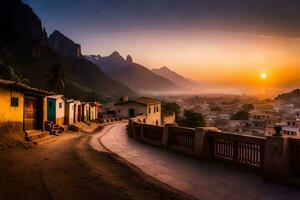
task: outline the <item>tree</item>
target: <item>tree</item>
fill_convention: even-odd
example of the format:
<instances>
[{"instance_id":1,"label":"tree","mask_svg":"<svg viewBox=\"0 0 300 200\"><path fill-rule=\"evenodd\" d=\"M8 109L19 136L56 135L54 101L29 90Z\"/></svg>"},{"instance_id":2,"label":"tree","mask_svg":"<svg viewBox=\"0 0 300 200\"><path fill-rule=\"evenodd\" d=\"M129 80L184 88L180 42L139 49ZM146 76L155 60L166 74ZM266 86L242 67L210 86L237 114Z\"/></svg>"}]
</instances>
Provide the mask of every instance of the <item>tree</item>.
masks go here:
<instances>
[{"instance_id":1,"label":"tree","mask_svg":"<svg viewBox=\"0 0 300 200\"><path fill-rule=\"evenodd\" d=\"M206 125L205 120L201 113L198 113L191 110L185 110L183 118L182 118L178 124L181 126L189 127L193 128L198 127L205 127Z\"/></svg>"},{"instance_id":2,"label":"tree","mask_svg":"<svg viewBox=\"0 0 300 200\"><path fill-rule=\"evenodd\" d=\"M59 64L54 64L48 71L46 76L49 88L55 92L58 93L62 93L65 87L65 75L63 66Z\"/></svg>"},{"instance_id":3,"label":"tree","mask_svg":"<svg viewBox=\"0 0 300 200\"><path fill-rule=\"evenodd\" d=\"M175 102L162 102L162 112L165 113L175 113L176 118L176 122L178 121L180 117L179 118L180 111L181 113L180 108L180 106Z\"/></svg>"},{"instance_id":4,"label":"tree","mask_svg":"<svg viewBox=\"0 0 300 200\"><path fill-rule=\"evenodd\" d=\"M247 111L243 110L237 112L231 116L231 120L248 120L249 118L249 113Z\"/></svg>"},{"instance_id":5,"label":"tree","mask_svg":"<svg viewBox=\"0 0 300 200\"><path fill-rule=\"evenodd\" d=\"M17 75L15 72L13 67L9 65L5 65L0 59L0 77L6 79L13 81L16 81L14 82L24 84L29 86L30 82L28 79L24 78L20 75Z\"/></svg>"},{"instance_id":6,"label":"tree","mask_svg":"<svg viewBox=\"0 0 300 200\"><path fill-rule=\"evenodd\" d=\"M242 106L242 110L249 112L250 111L255 109L254 105L250 104L243 104Z\"/></svg>"}]
</instances>

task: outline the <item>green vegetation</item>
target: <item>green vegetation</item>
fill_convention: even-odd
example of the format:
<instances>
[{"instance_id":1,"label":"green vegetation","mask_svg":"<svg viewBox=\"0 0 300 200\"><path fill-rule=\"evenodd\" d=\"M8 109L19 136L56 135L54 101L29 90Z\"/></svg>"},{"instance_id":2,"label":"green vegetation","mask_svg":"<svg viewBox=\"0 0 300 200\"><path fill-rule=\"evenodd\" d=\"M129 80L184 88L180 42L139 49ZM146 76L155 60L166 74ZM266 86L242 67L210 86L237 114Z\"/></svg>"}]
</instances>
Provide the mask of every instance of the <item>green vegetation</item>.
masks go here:
<instances>
[{"instance_id":1,"label":"green vegetation","mask_svg":"<svg viewBox=\"0 0 300 200\"><path fill-rule=\"evenodd\" d=\"M205 127L206 125L205 119L201 113L194 112L191 110L185 110L183 117L178 121L178 124L181 126L194 128L199 127Z\"/></svg>"},{"instance_id":2,"label":"green vegetation","mask_svg":"<svg viewBox=\"0 0 300 200\"><path fill-rule=\"evenodd\" d=\"M249 112L245 111L246 110L242 110L237 112L231 116L231 120L248 120L249 118Z\"/></svg>"},{"instance_id":3,"label":"green vegetation","mask_svg":"<svg viewBox=\"0 0 300 200\"><path fill-rule=\"evenodd\" d=\"M48 85L49 88L56 93L63 93L63 92L65 88L65 75L63 66L59 64L54 64L48 71L46 77Z\"/></svg>"},{"instance_id":4,"label":"green vegetation","mask_svg":"<svg viewBox=\"0 0 300 200\"><path fill-rule=\"evenodd\" d=\"M242 110L249 112L250 111L255 109L254 105L250 104L243 104L242 106Z\"/></svg>"},{"instance_id":5,"label":"green vegetation","mask_svg":"<svg viewBox=\"0 0 300 200\"><path fill-rule=\"evenodd\" d=\"M28 79L24 78L20 75L17 75L15 72L14 68L12 66L4 64L0 59L0 78L9 80L14 81L18 83L24 84L29 86L30 82Z\"/></svg>"},{"instance_id":6,"label":"green vegetation","mask_svg":"<svg viewBox=\"0 0 300 200\"><path fill-rule=\"evenodd\" d=\"M175 102L162 102L162 113L166 114L171 113L175 113L176 119L176 123L179 120L180 116L179 116L181 111L180 110L180 106Z\"/></svg>"}]
</instances>

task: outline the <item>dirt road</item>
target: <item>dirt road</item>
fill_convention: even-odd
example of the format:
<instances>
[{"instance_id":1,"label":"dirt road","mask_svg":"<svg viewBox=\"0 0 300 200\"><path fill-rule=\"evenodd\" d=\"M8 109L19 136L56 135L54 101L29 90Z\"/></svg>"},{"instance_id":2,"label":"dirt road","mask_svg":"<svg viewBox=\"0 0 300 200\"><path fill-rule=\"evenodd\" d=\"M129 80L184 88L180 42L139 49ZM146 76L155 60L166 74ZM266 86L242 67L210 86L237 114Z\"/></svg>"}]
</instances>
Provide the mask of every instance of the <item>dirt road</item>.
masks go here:
<instances>
[{"instance_id":1,"label":"dirt road","mask_svg":"<svg viewBox=\"0 0 300 200\"><path fill-rule=\"evenodd\" d=\"M138 172L122 162L113 154L97 151L91 148L89 144L92 134L80 133L72 134L68 133L58 137L54 142L38 146L38 147L27 150L22 150L6 151L0 152L0 199L28 199L32 200L37 199L103 199L107 200L124 199L148 200L157 199L187 199L189 198L165 186L161 187L157 185L158 183L142 175Z\"/></svg>"}]
</instances>

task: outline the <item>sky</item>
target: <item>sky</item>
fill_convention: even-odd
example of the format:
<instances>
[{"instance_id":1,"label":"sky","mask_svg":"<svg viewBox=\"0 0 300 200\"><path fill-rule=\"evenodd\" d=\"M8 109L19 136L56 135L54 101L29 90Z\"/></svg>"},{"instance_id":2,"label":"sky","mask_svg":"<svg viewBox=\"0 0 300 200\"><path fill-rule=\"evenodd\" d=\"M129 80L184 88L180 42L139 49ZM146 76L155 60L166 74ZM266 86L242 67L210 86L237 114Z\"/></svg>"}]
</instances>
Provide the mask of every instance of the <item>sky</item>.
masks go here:
<instances>
[{"instance_id":1,"label":"sky","mask_svg":"<svg viewBox=\"0 0 300 200\"><path fill-rule=\"evenodd\" d=\"M41 19L49 34L54 30L60 31L82 46L83 54L99 54L103 56L109 55L114 51L118 51L124 56L130 54L135 62L142 64L149 68L155 68L166 66L188 78L198 81L204 85L218 88L235 88L242 92L257 93L263 88L271 93L300 87L300 1L295 0L162 0L49 0L24 0L25 3L29 4ZM260 79L262 72L267 74L267 80Z\"/></svg>"}]
</instances>

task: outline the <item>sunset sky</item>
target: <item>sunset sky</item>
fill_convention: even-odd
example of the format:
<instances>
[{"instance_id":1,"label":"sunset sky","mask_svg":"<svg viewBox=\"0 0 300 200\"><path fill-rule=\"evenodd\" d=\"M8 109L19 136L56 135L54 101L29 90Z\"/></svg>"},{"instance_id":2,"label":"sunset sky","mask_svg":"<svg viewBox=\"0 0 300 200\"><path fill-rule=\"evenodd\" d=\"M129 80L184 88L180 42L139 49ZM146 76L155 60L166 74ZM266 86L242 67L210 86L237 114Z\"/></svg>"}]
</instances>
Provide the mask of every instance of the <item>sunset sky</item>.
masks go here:
<instances>
[{"instance_id":1,"label":"sunset sky","mask_svg":"<svg viewBox=\"0 0 300 200\"><path fill-rule=\"evenodd\" d=\"M201 0L153 0L149 1L133 0L69 0L65 1L53 0L25 0L41 18L48 33L57 29L82 45L83 54L93 54L108 55L117 50L124 56L130 54L135 61L150 68L155 68L165 66L187 77L212 87L237 88L245 92L253 92L263 86L277 91L300 87L300 2L296 0L254 0L250 1L242 0ZM269 77L265 80L261 79L261 73L266 73Z\"/></svg>"}]
</instances>

